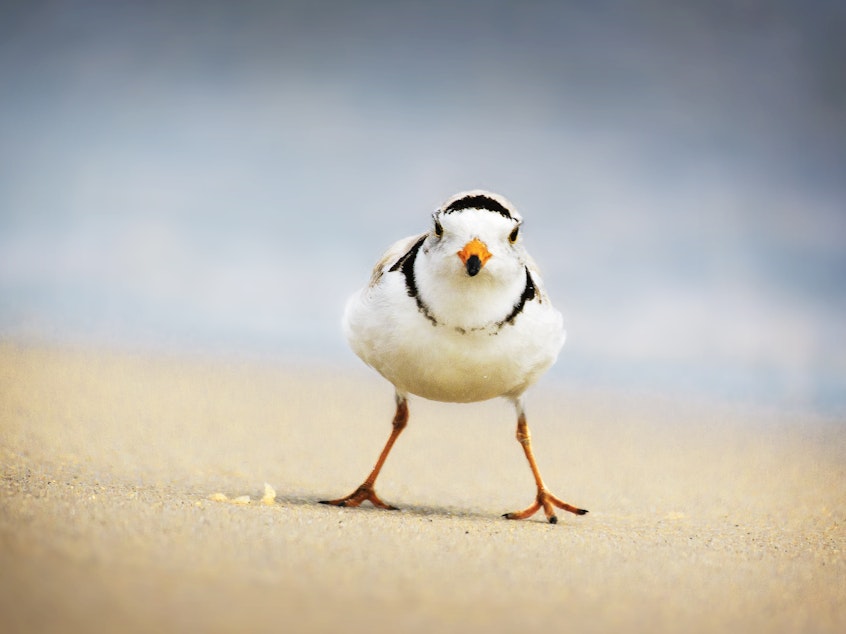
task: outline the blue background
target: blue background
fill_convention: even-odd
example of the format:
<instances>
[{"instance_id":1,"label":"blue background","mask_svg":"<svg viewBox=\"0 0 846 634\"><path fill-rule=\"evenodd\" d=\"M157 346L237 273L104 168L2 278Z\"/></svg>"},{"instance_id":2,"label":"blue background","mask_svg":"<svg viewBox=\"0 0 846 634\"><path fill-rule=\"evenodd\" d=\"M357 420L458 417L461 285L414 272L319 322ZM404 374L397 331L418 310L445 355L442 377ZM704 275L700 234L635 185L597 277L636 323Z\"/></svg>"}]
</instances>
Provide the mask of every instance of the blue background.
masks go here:
<instances>
[{"instance_id":1,"label":"blue background","mask_svg":"<svg viewBox=\"0 0 846 634\"><path fill-rule=\"evenodd\" d=\"M430 211L454 192L481 186L511 198L525 217L524 242L541 266L550 295L565 314L569 338L553 374L576 385L705 395L783 407L843 412L846 401L846 10L840 2L728 1L682 3L657 0L637 3L585 2L25 2L4 4L0 16L0 336L6 339L264 355L282 362L355 363L338 326L345 298L366 280L377 257L393 240L428 229Z\"/></svg>"}]
</instances>

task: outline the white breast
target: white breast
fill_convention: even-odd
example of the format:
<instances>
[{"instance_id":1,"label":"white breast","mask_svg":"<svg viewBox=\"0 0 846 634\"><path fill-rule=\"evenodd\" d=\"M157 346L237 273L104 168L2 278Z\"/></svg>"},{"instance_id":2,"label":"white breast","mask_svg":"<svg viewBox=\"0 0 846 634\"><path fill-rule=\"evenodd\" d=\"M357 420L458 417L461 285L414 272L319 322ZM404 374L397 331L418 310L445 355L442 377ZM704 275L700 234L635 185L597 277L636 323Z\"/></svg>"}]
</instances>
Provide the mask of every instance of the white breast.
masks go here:
<instances>
[{"instance_id":1,"label":"white breast","mask_svg":"<svg viewBox=\"0 0 846 634\"><path fill-rule=\"evenodd\" d=\"M515 397L521 394L555 361L565 337L561 315L545 298L540 302L541 295L526 304L514 322L474 331L460 330L445 324L434 324L419 309L414 299L408 296L401 272L385 273L377 285L365 288L350 299L345 312L344 325L348 340L355 353L393 384L400 392L413 394L433 400L453 402L474 402L501 396Z\"/></svg>"}]
</instances>

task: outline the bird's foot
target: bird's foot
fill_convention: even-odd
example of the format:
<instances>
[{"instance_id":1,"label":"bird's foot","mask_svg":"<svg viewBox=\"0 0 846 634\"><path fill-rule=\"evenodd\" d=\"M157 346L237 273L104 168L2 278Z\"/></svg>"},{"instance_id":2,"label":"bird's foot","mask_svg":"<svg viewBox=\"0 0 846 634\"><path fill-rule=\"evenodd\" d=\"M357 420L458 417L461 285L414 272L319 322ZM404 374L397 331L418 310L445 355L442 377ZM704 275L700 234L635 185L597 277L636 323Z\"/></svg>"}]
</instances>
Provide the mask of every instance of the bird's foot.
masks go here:
<instances>
[{"instance_id":1,"label":"bird's foot","mask_svg":"<svg viewBox=\"0 0 846 634\"><path fill-rule=\"evenodd\" d=\"M564 502L544 489L539 489L535 502L530 506L524 510L505 514L502 516L508 519L525 519L533 515L542 508L549 522L553 524L557 523L557 518L553 506L577 515L583 515L589 512L583 509L578 508Z\"/></svg>"},{"instance_id":2,"label":"bird's foot","mask_svg":"<svg viewBox=\"0 0 846 634\"><path fill-rule=\"evenodd\" d=\"M397 508L382 501L377 495L372 485L363 484L351 494L345 497L333 500L322 501L319 503L343 507L357 507L365 501L370 501L373 506L381 509L390 510L398 510Z\"/></svg>"}]
</instances>

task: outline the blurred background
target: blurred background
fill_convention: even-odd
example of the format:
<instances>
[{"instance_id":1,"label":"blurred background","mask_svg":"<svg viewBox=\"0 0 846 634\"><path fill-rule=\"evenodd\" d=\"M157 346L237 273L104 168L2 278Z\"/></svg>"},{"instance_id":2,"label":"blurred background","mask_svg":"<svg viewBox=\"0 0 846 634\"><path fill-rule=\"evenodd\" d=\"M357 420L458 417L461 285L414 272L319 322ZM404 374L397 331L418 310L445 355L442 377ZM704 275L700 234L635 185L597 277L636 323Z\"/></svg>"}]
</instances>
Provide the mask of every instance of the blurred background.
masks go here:
<instances>
[{"instance_id":1,"label":"blurred background","mask_svg":"<svg viewBox=\"0 0 846 634\"><path fill-rule=\"evenodd\" d=\"M540 265L551 297L564 313L569 337L553 375L574 385L688 394L827 412L846 412L846 4L834 1L753 0L610 2L236 2L38 1L4 3L0 11L0 335L1 339L265 356L283 362L359 364L342 339L340 319L346 297L368 280L371 266L390 242L427 229L430 212L459 189L488 188L511 198L525 218L524 242Z\"/></svg>"}]
</instances>

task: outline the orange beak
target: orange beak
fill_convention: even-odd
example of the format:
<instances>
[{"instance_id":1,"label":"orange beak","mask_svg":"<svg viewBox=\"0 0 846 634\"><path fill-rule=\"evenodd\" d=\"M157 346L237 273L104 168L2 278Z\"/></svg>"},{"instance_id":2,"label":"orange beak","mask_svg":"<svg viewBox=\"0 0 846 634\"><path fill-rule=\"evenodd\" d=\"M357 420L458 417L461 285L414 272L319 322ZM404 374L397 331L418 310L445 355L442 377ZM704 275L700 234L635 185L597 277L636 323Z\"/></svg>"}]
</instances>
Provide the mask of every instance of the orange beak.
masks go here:
<instances>
[{"instance_id":1,"label":"orange beak","mask_svg":"<svg viewBox=\"0 0 846 634\"><path fill-rule=\"evenodd\" d=\"M457 252L458 255L470 276L475 276L492 256L488 250L486 244L477 238L474 238L464 246L463 249Z\"/></svg>"}]
</instances>

